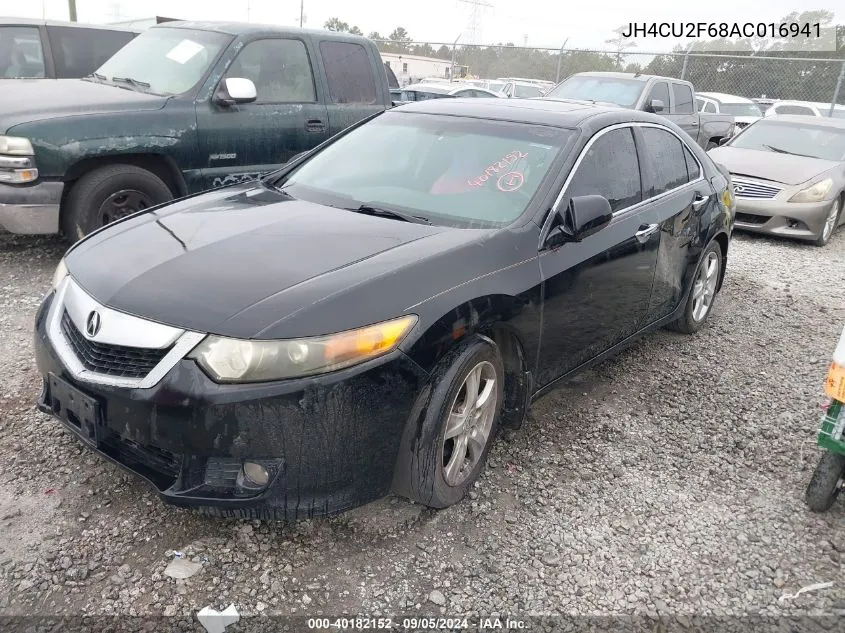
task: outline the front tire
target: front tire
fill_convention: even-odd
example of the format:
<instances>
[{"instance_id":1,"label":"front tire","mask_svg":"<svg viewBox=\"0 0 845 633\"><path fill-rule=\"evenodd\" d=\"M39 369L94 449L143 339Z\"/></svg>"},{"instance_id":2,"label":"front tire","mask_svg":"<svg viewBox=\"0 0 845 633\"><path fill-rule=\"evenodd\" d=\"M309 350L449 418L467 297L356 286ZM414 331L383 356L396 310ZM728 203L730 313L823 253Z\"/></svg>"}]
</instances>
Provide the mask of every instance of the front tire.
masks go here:
<instances>
[{"instance_id":1,"label":"front tire","mask_svg":"<svg viewBox=\"0 0 845 633\"><path fill-rule=\"evenodd\" d=\"M419 431L413 434L403 468L408 468L407 477L408 487L403 492L415 501L433 508L444 508L459 502L478 478L484 467L493 440L498 430L503 402L503 365L497 346L488 339L476 336L459 345L444 357L433 372L434 380Z\"/></svg>"},{"instance_id":2,"label":"front tire","mask_svg":"<svg viewBox=\"0 0 845 633\"><path fill-rule=\"evenodd\" d=\"M839 222L840 215L842 211L842 196L836 198L832 204L825 222L817 239L814 243L816 247L825 247L829 242Z\"/></svg>"},{"instance_id":3,"label":"front tire","mask_svg":"<svg viewBox=\"0 0 845 633\"><path fill-rule=\"evenodd\" d=\"M62 229L65 236L72 240L80 239L95 230L130 214L173 199L173 194L165 183L157 176L148 170L130 164L117 164L96 169L86 174L76 182L68 195L62 217Z\"/></svg>"},{"instance_id":4,"label":"front tire","mask_svg":"<svg viewBox=\"0 0 845 633\"><path fill-rule=\"evenodd\" d=\"M806 502L811 511L819 513L827 511L832 506L840 491L842 477L845 472L845 456L840 454L827 451L822 457L814 472L806 490L805 497Z\"/></svg>"},{"instance_id":5,"label":"front tire","mask_svg":"<svg viewBox=\"0 0 845 633\"><path fill-rule=\"evenodd\" d=\"M714 304L724 260L721 248L718 242L714 241L705 250L694 275L692 285L684 311L681 317L669 325L669 328L682 333L691 334L701 329L710 313Z\"/></svg>"}]
</instances>

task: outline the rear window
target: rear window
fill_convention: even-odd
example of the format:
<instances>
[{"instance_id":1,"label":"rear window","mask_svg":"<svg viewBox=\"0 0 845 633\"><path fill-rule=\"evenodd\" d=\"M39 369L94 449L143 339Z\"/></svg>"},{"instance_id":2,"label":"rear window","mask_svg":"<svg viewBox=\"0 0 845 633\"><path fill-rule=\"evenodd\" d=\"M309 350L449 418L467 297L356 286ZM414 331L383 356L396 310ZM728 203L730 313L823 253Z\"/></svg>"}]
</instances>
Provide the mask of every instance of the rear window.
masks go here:
<instances>
[{"instance_id":1,"label":"rear window","mask_svg":"<svg viewBox=\"0 0 845 633\"><path fill-rule=\"evenodd\" d=\"M16 26L1 26L0 31L0 78L45 78L45 66L41 42L38 29L34 27Z\"/></svg>"},{"instance_id":2,"label":"rear window","mask_svg":"<svg viewBox=\"0 0 845 633\"><path fill-rule=\"evenodd\" d=\"M344 42L322 41L319 46L328 81L330 96L333 103L348 104L373 104L377 102L377 95L370 58L363 46L354 43Z\"/></svg>"},{"instance_id":3,"label":"rear window","mask_svg":"<svg viewBox=\"0 0 845 633\"><path fill-rule=\"evenodd\" d=\"M48 26L47 31L53 53L57 78L80 78L89 75L101 66L126 44L134 38L135 34L130 32L74 27L58 27Z\"/></svg>"},{"instance_id":4,"label":"rear window","mask_svg":"<svg viewBox=\"0 0 845 633\"><path fill-rule=\"evenodd\" d=\"M685 84L673 83L672 86L675 108L675 113L682 114L690 114L694 112L693 97L692 91L689 86Z\"/></svg>"}]
</instances>

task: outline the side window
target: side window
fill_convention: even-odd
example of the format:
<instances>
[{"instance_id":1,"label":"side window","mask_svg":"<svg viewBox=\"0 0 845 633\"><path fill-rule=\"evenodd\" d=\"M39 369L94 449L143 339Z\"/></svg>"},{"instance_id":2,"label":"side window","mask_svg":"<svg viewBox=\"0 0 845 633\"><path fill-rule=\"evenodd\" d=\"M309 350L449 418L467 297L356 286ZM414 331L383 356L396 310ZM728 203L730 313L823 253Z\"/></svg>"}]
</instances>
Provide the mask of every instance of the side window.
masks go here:
<instances>
[{"instance_id":1,"label":"side window","mask_svg":"<svg viewBox=\"0 0 845 633\"><path fill-rule=\"evenodd\" d=\"M53 53L57 78L78 78L87 76L96 70L126 44L135 37L135 33L104 29L93 29L78 27L58 27L48 26L47 31Z\"/></svg>"},{"instance_id":2,"label":"side window","mask_svg":"<svg viewBox=\"0 0 845 633\"><path fill-rule=\"evenodd\" d=\"M669 89L667 82L657 82L652 88L649 96L649 100L659 100L663 102L664 108L664 112L668 112L670 107Z\"/></svg>"},{"instance_id":3,"label":"side window","mask_svg":"<svg viewBox=\"0 0 845 633\"><path fill-rule=\"evenodd\" d=\"M323 41L320 45L320 50L327 77L330 96L332 103L351 104L372 104L377 102L377 94L370 59L365 48L359 44L347 42ZM403 72L407 71L403 64Z\"/></svg>"},{"instance_id":4,"label":"side window","mask_svg":"<svg viewBox=\"0 0 845 633\"><path fill-rule=\"evenodd\" d=\"M608 199L614 212L627 208L641 201L642 197L640 171L632 132L629 127L608 132L598 138L590 147L580 164L570 186L569 192L571 197L599 194Z\"/></svg>"},{"instance_id":5,"label":"side window","mask_svg":"<svg viewBox=\"0 0 845 633\"><path fill-rule=\"evenodd\" d=\"M780 105L775 108L776 114L809 115L814 117L815 113L811 108L797 105Z\"/></svg>"},{"instance_id":6,"label":"side window","mask_svg":"<svg viewBox=\"0 0 845 633\"><path fill-rule=\"evenodd\" d=\"M709 113L717 113L716 105L711 102L709 102L705 105L704 112Z\"/></svg>"},{"instance_id":7,"label":"side window","mask_svg":"<svg viewBox=\"0 0 845 633\"><path fill-rule=\"evenodd\" d=\"M684 144L684 154L686 161L687 172L689 181L693 181L699 178L701 174L700 166L699 165L689 148Z\"/></svg>"},{"instance_id":8,"label":"side window","mask_svg":"<svg viewBox=\"0 0 845 633\"><path fill-rule=\"evenodd\" d=\"M40 35L37 27L9 26L1 26L0 31L0 78L45 78L45 66Z\"/></svg>"},{"instance_id":9,"label":"side window","mask_svg":"<svg viewBox=\"0 0 845 633\"><path fill-rule=\"evenodd\" d=\"M684 145L675 135L663 129L651 127L642 127L641 131L643 138L642 157L643 155L644 189L645 197L650 198L671 190L688 182L689 178Z\"/></svg>"},{"instance_id":10,"label":"side window","mask_svg":"<svg viewBox=\"0 0 845 633\"><path fill-rule=\"evenodd\" d=\"M672 83L672 91L674 99L674 113L681 114L690 114L694 113L693 98L693 94L691 89L687 84Z\"/></svg>"},{"instance_id":11,"label":"side window","mask_svg":"<svg viewBox=\"0 0 845 633\"><path fill-rule=\"evenodd\" d=\"M703 111L706 104L704 100L696 96L695 100L696 106L696 110L699 112Z\"/></svg>"},{"instance_id":12,"label":"side window","mask_svg":"<svg viewBox=\"0 0 845 633\"><path fill-rule=\"evenodd\" d=\"M267 39L254 41L246 45L238 55L226 73L226 77L239 77L251 79L256 86L257 96L255 103L293 103L314 102L316 98L312 68L303 42L295 39Z\"/></svg>"}]
</instances>

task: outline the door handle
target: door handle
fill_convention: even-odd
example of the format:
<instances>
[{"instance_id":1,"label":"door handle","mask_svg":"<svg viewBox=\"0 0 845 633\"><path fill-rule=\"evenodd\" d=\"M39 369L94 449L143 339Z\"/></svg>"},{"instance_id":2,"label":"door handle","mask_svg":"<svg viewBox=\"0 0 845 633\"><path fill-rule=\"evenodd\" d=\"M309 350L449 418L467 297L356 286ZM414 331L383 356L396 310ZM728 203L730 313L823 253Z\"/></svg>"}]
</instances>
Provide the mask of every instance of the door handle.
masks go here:
<instances>
[{"instance_id":1,"label":"door handle","mask_svg":"<svg viewBox=\"0 0 845 633\"><path fill-rule=\"evenodd\" d=\"M306 122L306 131L311 132L320 132L325 131L326 127L325 123L321 120L317 119L311 119Z\"/></svg>"},{"instance_id":2,"label":"door handle","mask_svg":"<svg viewBox=\"0 0 845 633\"><path fill-rule=\"evenodd\" d=\"M643 243L647 242L650 236L660 229L660 224L651 224L645 225L641 225L635 235L639 242Z\"/></svg>"},{"instance_id":3,"label":"door handle","mask_svg":"<svg viewBox=\"0 0 845 633\"><path fill-rule=\"evenodd\" d=\"M707 204L710 200L710 196L702 196L700 193L696 192L695 196L692 203L692 207L695 211L699 211L703 209Z\"/></svg>"}]
</instances>

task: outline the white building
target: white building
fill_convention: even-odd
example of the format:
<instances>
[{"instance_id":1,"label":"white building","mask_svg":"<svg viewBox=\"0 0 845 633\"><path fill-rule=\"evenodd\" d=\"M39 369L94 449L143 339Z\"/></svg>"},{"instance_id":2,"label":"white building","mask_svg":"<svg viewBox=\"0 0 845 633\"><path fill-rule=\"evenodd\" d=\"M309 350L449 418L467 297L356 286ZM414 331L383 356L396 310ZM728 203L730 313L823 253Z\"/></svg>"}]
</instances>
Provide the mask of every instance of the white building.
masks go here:
<instances>
[{"instance_id":1,"label":"white building","mask_svg":"<svg viewBox=\"0 0 845 633\"><path fill-rule=\"evenodd\" d=\"M390 66L396 76L401 87L419 81L425 78L437 77L449 80L451 71L451 61L435 58L398 53L381 53L382 60ZM456 66L455 74L460 77L461 67Z\"/></svg>"}]
</instances>

